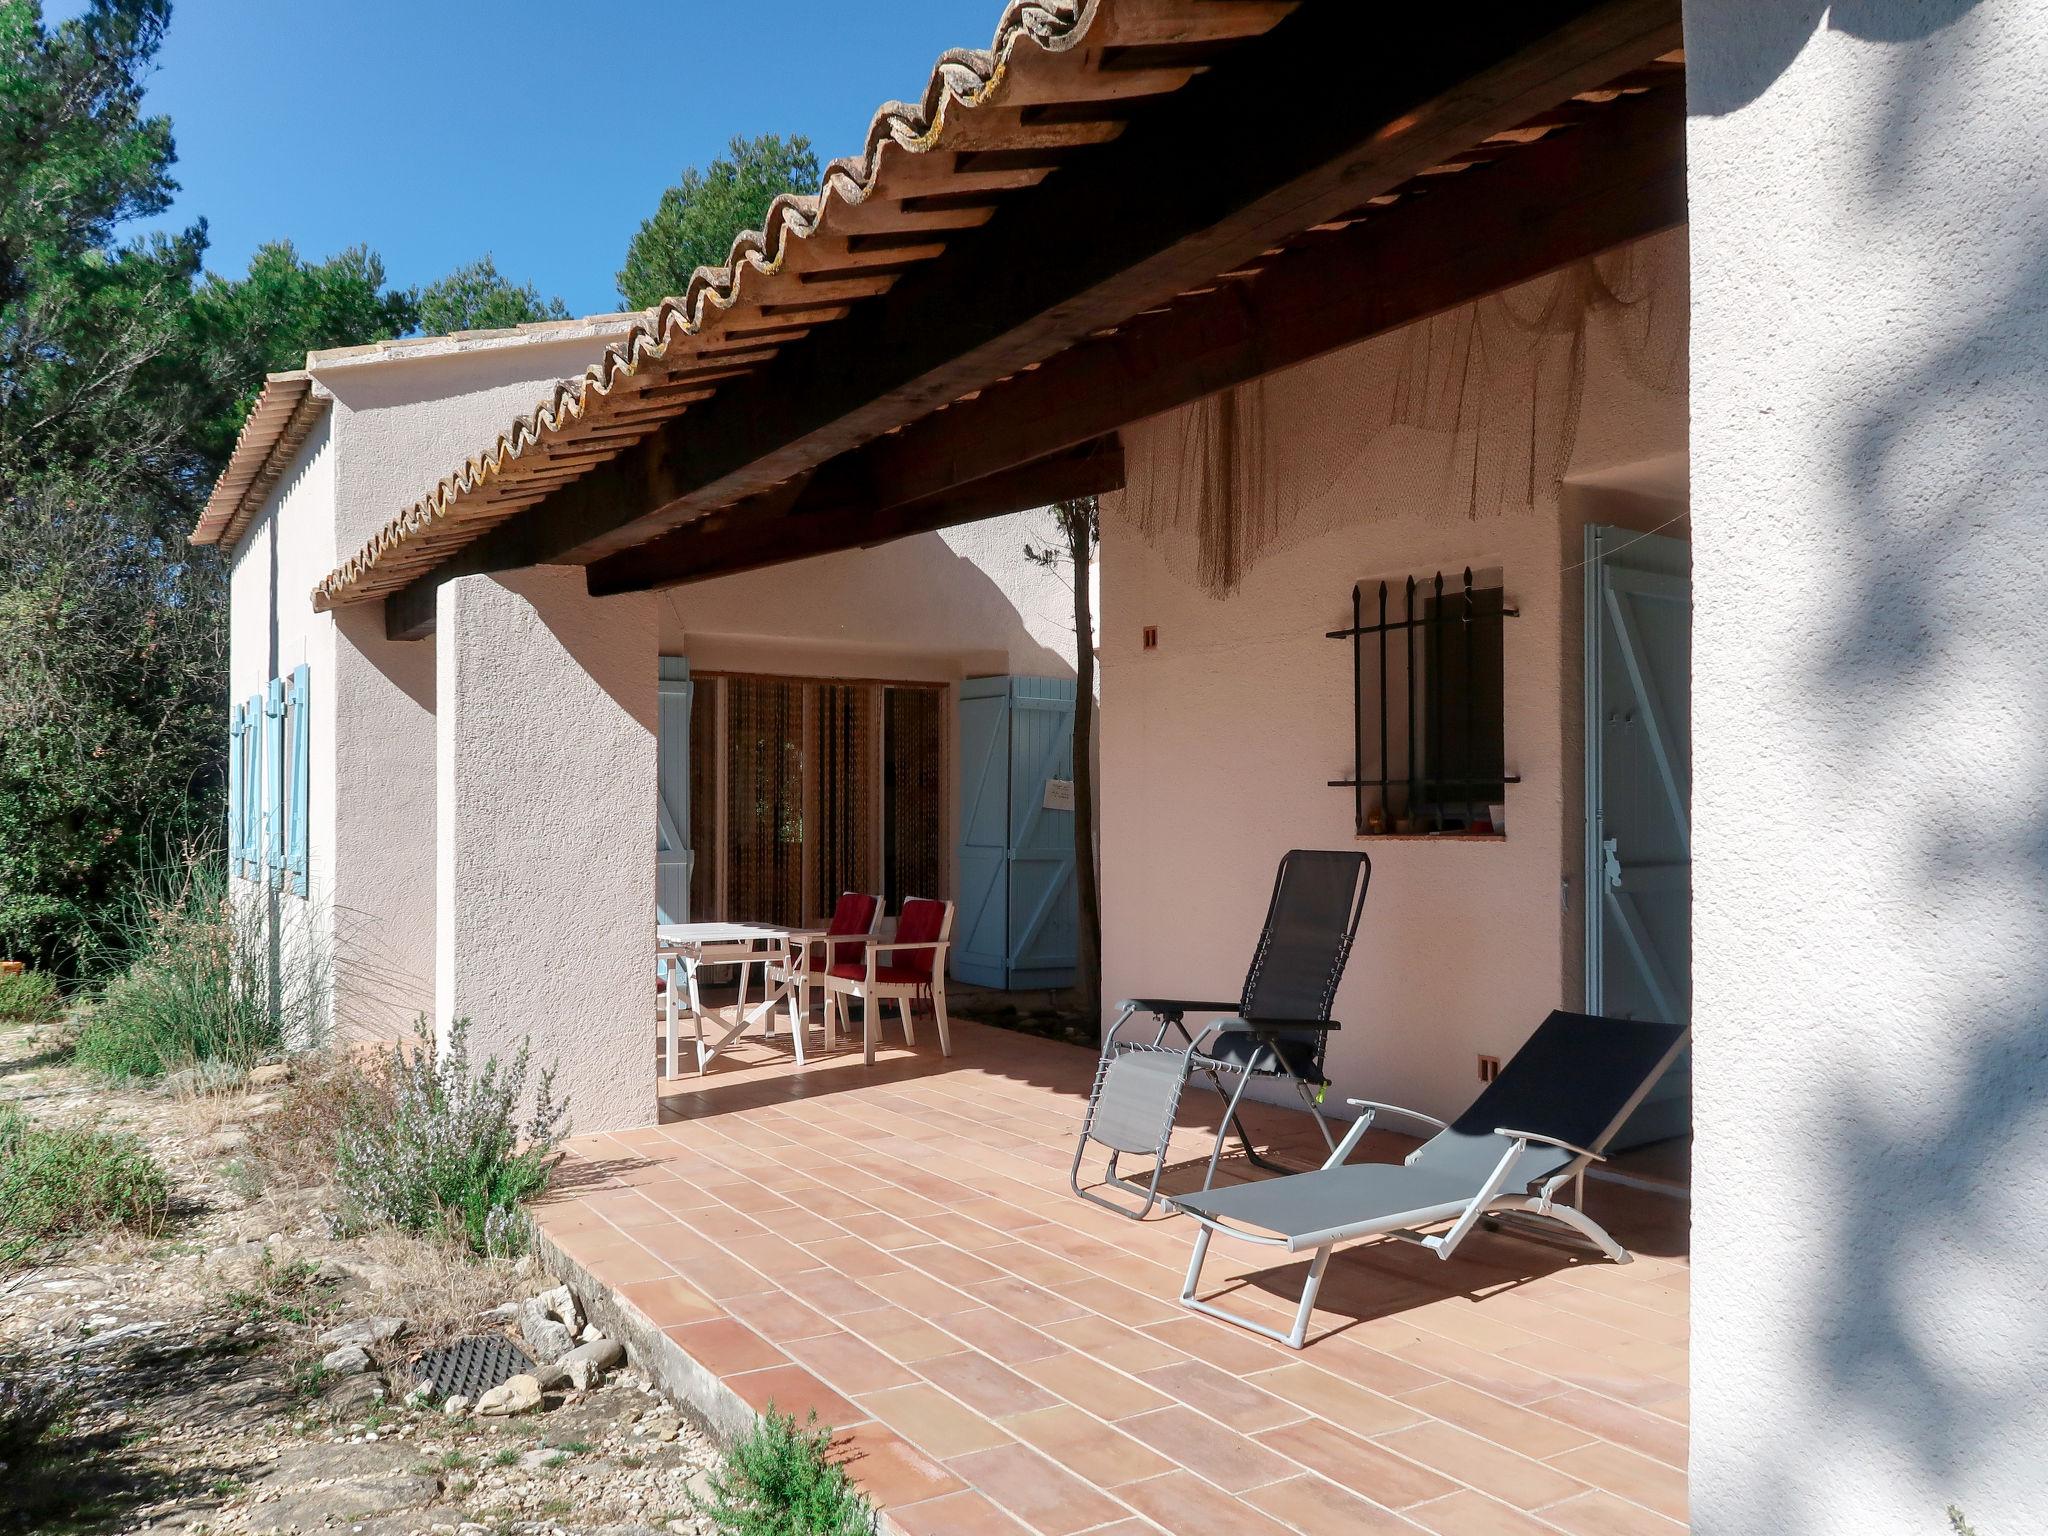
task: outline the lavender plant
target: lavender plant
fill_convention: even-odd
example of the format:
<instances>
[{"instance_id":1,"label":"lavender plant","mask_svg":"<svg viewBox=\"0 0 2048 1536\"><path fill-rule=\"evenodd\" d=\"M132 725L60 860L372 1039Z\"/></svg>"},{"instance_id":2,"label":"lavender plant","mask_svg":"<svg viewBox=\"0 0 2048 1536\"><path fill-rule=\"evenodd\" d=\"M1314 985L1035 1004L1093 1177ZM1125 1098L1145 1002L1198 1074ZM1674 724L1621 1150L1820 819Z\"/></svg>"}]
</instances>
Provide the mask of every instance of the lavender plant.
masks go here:
<instances>
[{"instance_id":1,"label":"lavender plant","mask_svg":"<svg viewBox=\"0 0 2048 1536\"><path fill-rule=\"evenodd\" d=\"M525 1040L504 1068L494 1055L474 1069L468 1047L469 1019L456 1019L438 1049L428 1020L420 1018L414 1046L395 1045L383 1069L382 1091L355 1095L344 1115L336 1160L339 1185L358 1218L416 1232L445 1231L482 1255L515 1252L525 1246L526 1224L519 1208L544 1190L560 1158L559 1147L569 1132L565 1105L553 1099L553 1067L541 1071L532 1094L533 1106L522 1127L519 1116L529 1077L529 1047Z\"/></svg>"}]
</instances>

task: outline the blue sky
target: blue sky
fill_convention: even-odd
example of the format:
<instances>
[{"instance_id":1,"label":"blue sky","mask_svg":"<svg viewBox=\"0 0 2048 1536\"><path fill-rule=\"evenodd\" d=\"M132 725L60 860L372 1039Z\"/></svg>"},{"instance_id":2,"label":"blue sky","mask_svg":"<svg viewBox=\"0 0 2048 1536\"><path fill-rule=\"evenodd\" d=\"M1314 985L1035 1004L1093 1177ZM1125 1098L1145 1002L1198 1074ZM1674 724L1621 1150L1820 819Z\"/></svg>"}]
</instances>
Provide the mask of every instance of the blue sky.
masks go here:
<instances>
[{"instance_id":1,"label":"blue sky","mask_svg":"<svg viewBox=\"0 0 2048 1536\"><path fill-rule=\"evenodd\" d=\"M533 282L581 314L618 307L613 278L632 232L686 165L707 162L736 133L807 133L823 160L856 150L879 103L919 95L935 58L948 46L987 46L1002 8L996 0L394 0L177 0L147 105L173 118L181 195L166 224L209 220L211 269L239 274L259 243L289 237L310 257L365 242L381 254L394 283L421 284L489 250L508 277ZM50 0L45 15L53 22L82 8L78 0Z\"/></svg>"}]
</instances>

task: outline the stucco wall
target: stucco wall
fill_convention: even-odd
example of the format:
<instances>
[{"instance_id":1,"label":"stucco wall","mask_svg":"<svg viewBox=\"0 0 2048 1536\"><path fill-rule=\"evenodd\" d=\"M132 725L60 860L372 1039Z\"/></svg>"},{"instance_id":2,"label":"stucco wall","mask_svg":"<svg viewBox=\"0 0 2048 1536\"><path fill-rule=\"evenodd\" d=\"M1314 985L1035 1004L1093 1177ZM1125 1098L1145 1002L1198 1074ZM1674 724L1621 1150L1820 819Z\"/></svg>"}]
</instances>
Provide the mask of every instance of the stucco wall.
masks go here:
<instances>
[{"instance_id":1,"label":"stucco wall","mask_svg":"<svg viewBox=\"0 0 2048 1536\"><path fill-rule=\"evenodd\" d=\"M323 419L308 435L233 554L231 562L229 630L229 708L263 691L271 677L287 677L299 664L309 665L311 706L308 737L308 895L301 897L260 884L236 883L247 899L258 901L280 939L274 950L280 964L314 965L325 978L317 990L323 1032L335 1026L335 995L331 974L333 898L336 871L334 638L332 626L314 614L303 596L332 564L336 458L330 420Z\"/></svg>"},{"instance_id":2,"label":"stucco wall","mask_svg":"<svg viewBox=\"0 0 2048 1536\"><path fill-rule=\"evenodd\" d=\"M1694 300L1695 828L1694 1522L1702 1535L1899 1536L1942 1530L1952 1501L1984 1535L2042 1529L2048 1421L2048 1191L2039 1175L2048 1134L2048 816L2042 796L2048 723L2048 630L2039 575L2048 565L2048 126L2038 99L2048 72L2048 8L2033 0L1873 0L1831 6L1686 0Z\"/></svg>"},{"instance_id":3,"label":"stucco wall","mask_svg":"<svg viewBox=\"0 0 2048 1536\"><path fill-rule=\"evenodd\" d=\"M655 1116L651 942L655 921L651 831L655 821L656 648L653 598L590 599L579 568L543 567L498 578L474 575L443 584L438 595L437 1025L443 1036L454 1018L470 1019L472 1052L507 1057L529 1038L538 1062L558 1061L557 1093L570 1099L576 1126L586 1131L652 1123Z\"/></svg>"},{"instance_id":4,"label":"stucco wall","mask_svg":"<svg viewBox=\"0 0 2048 1536\"><path fill-rule=\"evenodd\" d=\"M1531 509L1475 519L1413 471L1422 444L1398 431L1366 443L1343 426L1310 431L1290 402L1363 395L1361 384L1398 365L1407 339L1397 336L1350 349L1283 375L1268 388L1265 474L1315 486L1296 517L1310 531L1254 564L1235 593L1216 598L1191 580L1193 533L1141 536L1132 509L1161 490L1138 482L1104 502L1101 784L1105 995L1236 996L1282 852L1294 847L1367 848L1375 862L1365 916L1336 1006L1329 1065L1338 1090L1446 1113L1462 1109L1478 1090L1477 1055L1508 1056L1551 1009L1575 994L1580 861L1577 738L1564 730L1579 679L1581 639L1564 594L1578 580L1575 530L1556 482L1541 484ZM1521 617L1508 621L1505 642L1507 759L1523 781L1508 788L1505 842L1356 839L1350 792L1326 786L1352 768L1350 649L1323 634L1348 623L1351 585L1362 578L1457 571L1498 567ZM1650 394L1620 364L1611 334L1594 325L1573 474L1588 474L1683 452L1683 393ZM1132 430L1126 458L1147 475L1188 475L1178 412ZM1683 235L1669 236L1652 251L1663 298L1683 304ZM1142 650L1144 627L1158 628L1158 649Z\"/></svg>"}]
</instances>

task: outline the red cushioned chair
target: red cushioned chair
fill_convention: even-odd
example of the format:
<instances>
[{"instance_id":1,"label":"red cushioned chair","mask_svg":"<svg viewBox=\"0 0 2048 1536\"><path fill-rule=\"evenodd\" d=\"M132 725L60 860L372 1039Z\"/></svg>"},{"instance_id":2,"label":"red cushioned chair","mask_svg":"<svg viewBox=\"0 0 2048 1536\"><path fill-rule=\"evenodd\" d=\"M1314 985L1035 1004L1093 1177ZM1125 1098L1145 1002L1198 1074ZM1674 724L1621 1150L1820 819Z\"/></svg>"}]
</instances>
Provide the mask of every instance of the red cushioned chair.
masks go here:
<instances>
[{"instance_id":1,"label":"red cushioned chair","mask_svg":"<svg viewBox=\"0 0 2048 1536\"><path fill-rule=\"evenodd\" d=\"M847 999L861 998L865 1061L873 1063L879 1025L879 1004L896 1001L907 1045L915 1045L912 1003L929 998L933 1007L943 1055L950 1056L950 1040L945 997L945 960L954 914L953 902L911 897L905 901L893 940L869 944L860 963L834 963L826 972L826 1041L830 1047L842 1022L851 1028Z\"/></svg>"},{"instance_id":2,"label":"red cushioned chair","mask_svg":"<svg viewBox=\"0 0 2048 1536\"><path fill-rule=\"evenodd\" d=\"M840 894L825 933L793 937L786 954L769 963L771 981L794 976L788 993L791 1028L800 1035L808 1028L812 990L823 991L826 972L834 966L862 966L865 950L879 926L883 902L879 896L850 891ZM824 1029L828 1049L833 1043L829 1000L824 1007Z\"/></svg>"}]
</instances>

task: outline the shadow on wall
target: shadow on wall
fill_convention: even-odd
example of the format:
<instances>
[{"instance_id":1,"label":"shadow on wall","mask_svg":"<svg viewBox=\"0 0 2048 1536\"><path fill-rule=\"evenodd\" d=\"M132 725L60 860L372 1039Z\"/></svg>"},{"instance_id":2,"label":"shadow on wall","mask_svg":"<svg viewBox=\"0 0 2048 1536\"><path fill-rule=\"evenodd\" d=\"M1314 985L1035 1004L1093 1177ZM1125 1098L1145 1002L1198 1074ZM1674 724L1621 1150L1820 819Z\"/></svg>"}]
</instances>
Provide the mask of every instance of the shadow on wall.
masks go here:
<instances>
[{"instance_id":1,"label":"shadow on wall","mask_svg":"<svg viewBox=\"0 0 2048 1536\"><path fill-rule=\"evenodd\" d=\"M1069 677L1073 675L1071 599L1064 570L1054 575L1031 567L1023 560L1023 547L1054 543L1049 516L1026 514L736 575L670 589L661 594L661 650L681 654L705 639L742 641L768 649L783 645L795 653L870 653L877 658L911 656L958 659L968 671Z\"/></svg>"},{"instance_id":2,"label":"shadow on wall","mask_svg":"<svg viewBox=\"0 0 2048 1536\"><path fill-rule=\"evenodd\" d=\"M1908 6L1895 0L1769 0L1746 9L1744 24L1752 49L1764 63L1756 69L1740 72L1740 81L1726 80L1704 87L1689 81L1689 110L1696 115L1719 116L1756 101L1822 27L1873 42L1911 42L1931 37L1976 7L1981 0L1917 0ZM1897 128L1908 129L1912 115L1903 113Z\"/></svg>"},{"instance_id":3,"label":"shadow on wall","mask_svg":"<svg viewBox=\"0 0 2048 1536\"><path fill-rule=\"evenodd\" d=\"M1859 365L1848 340L1836 368L1847 422L1833 476L1842 493L1805 511L1854 576L1841 613L1815 622L1821 643L1806 686L1812 767L1837 798L1858 784L1906 835L1912 868L1875 867L1855 920L1877 933L1910 934L1891 977L1872 977L1864 990L1898 1010L1873 1032L1888 1052L1846 1050L1816 1100L1834 1106L1813 1177L1839 1218L1808 1237L1830 1283L1814 1292L1799 1328L1821 1373L1813 1398L1869 1427L1931 1499L1924 1529L1941 1530L1941 1500L1957 1497L1984 1531L2012 1529L2021 1506L1972 1503L1973 1489L2011 1500L2038 1456L2048 1329L2040 1304L2040 1274L2048 1260L2037 1177L2048 1128L2048 1009L2038 955L2048 950L2048 756L2039 737L2048 672L2039 576L2045 554L2041 403L2048 393L2048 254L1979 275L1968 259L1996 253L1996 228L1962 235L1950 283L1929 283L1909 320L1930 344L1907 372ZM1897 48L1888 120L1869 140L1864 180L1849 192L1868 228L1906 217L1959 152L1926 136L1970 109L1962 84L1925 48ZM1970 0L1833 5L1828 25L1874 42L1911 43L1961 23L1945 54L1973 49ZM1784 1509L1787 1530L1830 1528L1805 1440L1757 1462L1749 1509ZM1782 16L1766 5L1745 13L1784 64L1811 31L1817 7ZM1862 1028L1850 997L1815 1004L1814 1023L1847 1042ZM2048 220L2048 189L2018 181L2008 196L2033 202L2033 228ZM2025 228L2024 207L2006 204L2006 228Z\"/></svg>"}]
</instances>

